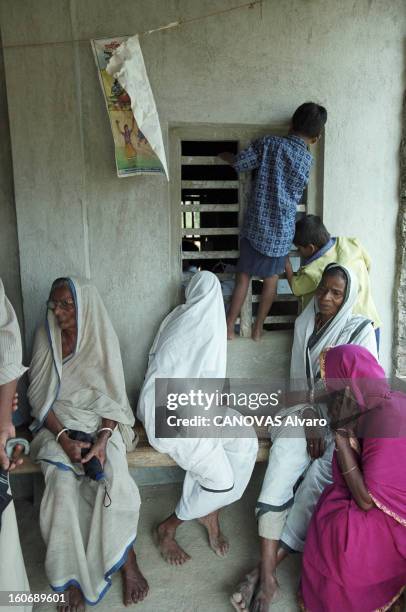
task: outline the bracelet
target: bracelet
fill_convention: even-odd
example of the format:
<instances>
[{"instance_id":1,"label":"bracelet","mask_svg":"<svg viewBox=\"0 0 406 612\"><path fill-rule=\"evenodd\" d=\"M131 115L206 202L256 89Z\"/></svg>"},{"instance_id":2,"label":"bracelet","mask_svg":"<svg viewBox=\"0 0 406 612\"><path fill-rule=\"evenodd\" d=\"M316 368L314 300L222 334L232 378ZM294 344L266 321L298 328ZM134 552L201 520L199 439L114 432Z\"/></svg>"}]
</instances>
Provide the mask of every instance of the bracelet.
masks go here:
<instances>
[{"instance_id":1,"label":"bracelet","mask_svg":"<svg viewBox=\"0 0 406 612\"><path fill-rule=\"evenodd\" d=\"M97 435L98 434L104 431L108 431L110 432L110 436L109 436L110 438L114 431L112 428L106 427L104 427L100 429L97 431Z\"/></svg>"},{"instance_id":2,"label":"bracelet","mask_svg":"<svg viewBox=\"0 0 406 612\"><path fill-rule=\"evenodd\" d=\"M354 465L353 467L348 470L344 472L341 472L342 475L345 475L355 470L356 469L358 469L358 465Z\"/></svg>"},{"instance_id":3,"label":"bracelet","mask_svg":"<svg viewBox=\"0 0 406 612\"><path fill-rule=\"evenodd\" d=\"M56 436L56 442L59 442L59 439L62 434L62 433L70 431L69 430L68 428L64 428L60 430Z\"/></svg>"}]
</instances>

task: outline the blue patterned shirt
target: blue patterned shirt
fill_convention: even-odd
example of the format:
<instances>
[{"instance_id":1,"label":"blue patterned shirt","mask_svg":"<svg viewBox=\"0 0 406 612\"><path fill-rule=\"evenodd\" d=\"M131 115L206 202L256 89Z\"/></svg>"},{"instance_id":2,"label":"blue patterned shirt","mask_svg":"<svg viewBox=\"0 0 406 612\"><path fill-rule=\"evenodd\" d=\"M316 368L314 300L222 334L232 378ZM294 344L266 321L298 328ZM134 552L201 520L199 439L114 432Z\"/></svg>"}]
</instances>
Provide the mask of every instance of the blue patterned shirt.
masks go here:
<instances>
[{"instance_id":1,"label":"blue patterned shirt","mask_svg":"<svg viewBox=\"0 0 406 612\"><path fill-rule=\"evenodd\" d=\"M280 257L288 254L292 243L295 229L296 209L309 178L310 169L313 159L303 139L296 136L279 137L273 136L267 136L255 141L248 147L237 155L233 166L237 172L256 170L250 201L245 212L241 233L241 237L247 238L254 248L267 256Z\"/></svg>"}]
</instances>

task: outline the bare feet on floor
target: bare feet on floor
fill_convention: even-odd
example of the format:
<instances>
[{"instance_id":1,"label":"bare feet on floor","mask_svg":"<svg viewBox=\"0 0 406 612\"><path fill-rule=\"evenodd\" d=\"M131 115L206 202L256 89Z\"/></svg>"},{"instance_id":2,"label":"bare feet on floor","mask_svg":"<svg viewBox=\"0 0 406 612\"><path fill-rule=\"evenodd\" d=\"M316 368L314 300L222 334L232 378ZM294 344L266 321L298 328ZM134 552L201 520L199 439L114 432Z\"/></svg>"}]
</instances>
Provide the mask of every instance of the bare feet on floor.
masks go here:
<instances>
[{"instance_id":1,"label":"bare feet on floor","mask_svg":"<svg viewBox=\"0 0 406 612\"><path fill-rule=\"evenodd\" d=\"M253 325L252 330L252 340L257 341L258 341L261 339L263 332L263 328L261 324L261 327L257 327L256 325Z\"/></svg>"},{"instance_id":2,"label":"bare feet on floor","mask_svg":"<svg viewBox=\"0 0 406 612\"><path fill-rule=\"evenodd\" d=\"M227 338L228 340L232 340L236 338L236 335L234 329L234 324L232 325L227 325Z\"/></svg>"},{"instance_id":3,"label":"bare feet on floor","mask_svg":"<svg viewBox=\"0 0 406 612\"><path fill-rule=\"evenodd\" d=\"M142 574L138 566L133 548L131 548L129 552L127 560L121 570L123 587L123 604L126 606L143 601L147 595L149 590L149 586L146 580Z\"/></svg>"},{"instance_id":4,"label":"bare feet on floor","mask_svg":"<svg viewBox=\"0 0 406 612\"><path fill-rule=\"evenodd\" d=\"M58 612L85 612L85 602L84 597L82 592L77 586L72 586L67 589L64 594L65 596L66 604L58 606L57 607Z\"/></svg>"},{"instance_id":5,"label":"bare feet on floor","mask_svg":"<svg viewBox=\"0 0 406 612\"><path fill-rule=\"evenodd\" d=\"M248 611L254 594L255 589L258 583L259 577L259 568L256 568L246 575L243 581L239 583L235 591L230 599L230 601L234 608L238 611Z\"/></svg>"},{"instance_id":6,"label":"bare feet on floor","mask_svg":"<svg viewBox=\"0 0 406 612\"><path fill-rule=\"evenodd\" d=\"M228 555L229 548L229 544L228 540L222 533L220 529L219 520L219 511L214 511L216 512L211 513L204 517L198 519L199 523L203 525L206 529L208 533L210 547L218 556L223 558Z\"/></svg>"},{"instance_id":7,"label":"bare feet on floor","mask_svg":"<svg viewBox=\"0 0 406 612\"><path fill-rule=\"evenodd\" d=\"M250 612L268 612L270 604L275 601L280 591L280 587L275 575L269 573L264 580L263 576L258 584L250 609Z\"/></svg>"},{"instance_id":8,"label":"bare feet on floor","mask_svg":"<svg viewBox=\"0 0 406 612\"><path fill-rule=\"evenodd\" d=\"M157 528L156 531L158 547L164 560L172 565L182 565L191 558L178 544L175 539L176 529L168 525L169 519L160 524Z\"/></svg>"}]
</instances>

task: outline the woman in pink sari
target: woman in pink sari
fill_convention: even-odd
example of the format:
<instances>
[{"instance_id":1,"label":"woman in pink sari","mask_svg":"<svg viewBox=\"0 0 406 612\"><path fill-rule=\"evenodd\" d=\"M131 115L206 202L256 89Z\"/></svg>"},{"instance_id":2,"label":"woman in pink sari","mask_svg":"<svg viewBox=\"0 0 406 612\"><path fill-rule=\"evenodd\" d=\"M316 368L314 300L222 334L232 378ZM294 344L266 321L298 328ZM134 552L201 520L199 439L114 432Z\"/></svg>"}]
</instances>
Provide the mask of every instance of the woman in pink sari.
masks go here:
<instances>
[{"instance_id":1,"label":"woman in pink sari","mask_svg":"<svg viewBox=\"0 0 406 612\"><path fill-rule=\"evenodd\" d=\"M303 558L301 592L304 608L311 612L367 612L388 610L400 596L406 584L406 394L391 391L386 382L384 372L374 357L363 346L343 345L329 350L321 356L327 390L335 392L331 407L332 426L335 430L336 448L333 458L333 484L326 487L315 510L307 535Z\"/></svg>"}]
</instances>

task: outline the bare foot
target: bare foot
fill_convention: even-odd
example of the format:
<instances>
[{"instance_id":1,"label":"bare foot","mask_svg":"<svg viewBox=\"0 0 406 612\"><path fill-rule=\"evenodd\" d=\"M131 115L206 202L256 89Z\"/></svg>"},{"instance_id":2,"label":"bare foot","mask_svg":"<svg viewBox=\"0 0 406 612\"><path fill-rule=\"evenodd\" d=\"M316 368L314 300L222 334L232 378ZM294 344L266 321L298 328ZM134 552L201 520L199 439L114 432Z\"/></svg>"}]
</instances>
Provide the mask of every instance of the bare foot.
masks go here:
<instances>
[{"instance_id":1,"label":"bare foot","mask_svg":"<svg viewBox=\"0 0 406 612\"><path fill-rule=\"evenodd\" d=\"M121 569L123 588L123 604L126 606L143 601L149 590L149 586L146 580L142 574L138 566L133 548L131 548L129 552L127 560Z\"/></svg>"},{"instance_id":2,"label":"bare foot","mask_svg":"<svg viewBox=\"0 0 406 612\"><path fill-rule=\"evenodd\" d=\"M218 556L224 558L228 554L229 548L229 544L228 540L222 533L220 529L219 520L219 511L216 511L204 517L198 519L199 523L203 525L206 529L208 533L210 547Z\"/></svg>"},{"instance_id":3,"label":"bare foot","mask_svg":"<svg viewBox=\"0 0 406 612\"><path fill-rule=\"evenodd\" d=\"M235 591L230 599L230 601L234 608L238 611L248 611L250 607L251 602L259 577L259 568L256 568L244 577L246 578L240 583L238 585Z\"/></svg>"},{"instance_id":4,"label":"bare foot","mask_svg":"<svg viewBox=\"0 0 406 612\"><path fill-rule=\"evenodd\" d=\"M280 590L278 582L275 576L276 575L268 574L266 578L261 578L260 583L259 581L257 592L256 590L253 603L250 608L250 612L268 612L271 602L275 601Z\"/></svg>"},{"instance_id":5,"label":"bare foot","mask_svg":"<svg viewBox=\"0 0 406 612\"><path fill-rule=\"evenodd\" d=\"M262 325L261 328L260 328L255 325L253 325L252 330L252 340L257 341L259 341L260 340L262 336L263 330Z\"/></svg>"},{"instance_id":6,"label":"bare foot","mask_svg":"<svg viewBox=\"0 0 406 612\"><path fill-rule=\"evenodd\" d=\"M57 607L58 612L85 612L85 602L84 597L82 592L77 586L71 586L64 592L66 603Z\"/></svg>"},{"instance_id":7,"label":"bare foot","mask_svg":"<svg viewBox=\"0 0 406 612\"><path fill-rule=\"evenodd\" d=\"M169 521L165 521L157 527L156 532L158 544L158 547L165 561L172 565L182 565L191 558L178 544L175 538L176 528L168 527L167 522Z\"/></svg>"},{"instance_id":8,"label":"bare foot","mask_svg":"<svg viewBox=\"0 0 406 612\"><path fill-rule=\"evenodd\" d=\"M231 326L227 326L227 338L228 340L232 340L236 338L236 335L234 329L234 324Z\"/></svg>"}]
</instances>

